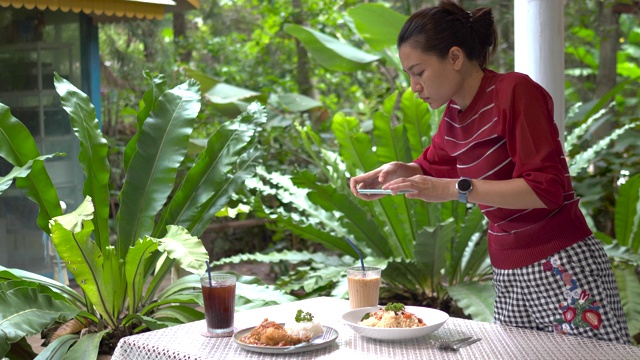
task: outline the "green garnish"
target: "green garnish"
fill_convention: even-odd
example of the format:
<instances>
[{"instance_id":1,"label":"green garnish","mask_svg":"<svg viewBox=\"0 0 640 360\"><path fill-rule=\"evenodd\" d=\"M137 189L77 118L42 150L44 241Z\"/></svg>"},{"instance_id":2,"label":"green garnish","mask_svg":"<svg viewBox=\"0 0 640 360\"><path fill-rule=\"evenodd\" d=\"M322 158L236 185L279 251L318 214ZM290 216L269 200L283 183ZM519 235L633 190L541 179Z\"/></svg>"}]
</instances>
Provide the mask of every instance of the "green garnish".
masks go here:
<instances>
[{"instance_id":1,"label":"green garnish","mask_svg":"<svg viewBox=\"0 0 640 360\"><path fill-rule=\"evenodd\" d=\"M367 313L362 317L360 321L363 321L371 317L371 313L367 312L369 313Z\"/></svg>"},{"instance_id":2,"label":"green garnish","mask_svg":"<svg viewBox=\"0 0 640 360\"><path fill-rule=\"evenodd\" d=\"M387 311L391 311L398 312L403 311L405 307L404 304L400 303L389 303L385 306L385 310Z\"/></svg>"},{"instance_id":3,"label":"green garnish","mask_svg":"<svg viewBox=\"0 0 640 360\"><path fill-rule=\"evenodd\" d=\"M303 312L303 310L298 310L295 317L295 321L299 323L302 322L309 322L313 321L313 316L311 313L307 312Z\"/></svg>"}]
</instances>

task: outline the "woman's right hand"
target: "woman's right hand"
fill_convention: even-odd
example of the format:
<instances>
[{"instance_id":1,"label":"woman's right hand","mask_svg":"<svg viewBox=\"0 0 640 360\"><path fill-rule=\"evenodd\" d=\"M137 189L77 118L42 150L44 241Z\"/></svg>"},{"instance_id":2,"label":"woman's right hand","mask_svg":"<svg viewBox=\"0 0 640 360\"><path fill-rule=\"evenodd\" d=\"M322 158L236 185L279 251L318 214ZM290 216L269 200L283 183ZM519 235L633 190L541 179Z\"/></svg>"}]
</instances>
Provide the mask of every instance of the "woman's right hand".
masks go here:
<instances>
[{"instance_id":1,"label":"woman's right hand","mask_svg":"<svg viewBox=\"0 0 640 360\"><path fill-rule=\"evenodd\" d=\"M350 178L350 189L355 196L365 200L373 200L381 198L384 194L371 195L358 193L357 189L376 189L393 180L401 178L408 178L417 175L422 175L422 171L418 165L414 163L405 163L396 161L384 165L367 173Z\"/></svg>"}]
</instances>

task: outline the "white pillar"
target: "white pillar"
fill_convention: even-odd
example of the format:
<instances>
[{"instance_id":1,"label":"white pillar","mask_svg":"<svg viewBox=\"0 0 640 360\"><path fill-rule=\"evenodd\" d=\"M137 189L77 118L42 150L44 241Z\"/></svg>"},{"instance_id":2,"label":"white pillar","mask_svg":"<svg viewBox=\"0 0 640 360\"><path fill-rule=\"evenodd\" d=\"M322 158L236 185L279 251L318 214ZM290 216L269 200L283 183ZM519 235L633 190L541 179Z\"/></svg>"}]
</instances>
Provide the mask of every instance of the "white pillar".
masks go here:
<instances>
[{"instance_id":1,"label":"white pillar","mask_svg":"<svg viewBox=\"0 0 640 360\"><path fill-rule=\"evenodd\" d=\"M552 96L554 103L554 117L560 133L560 139L564 143L564 119L565 115L564 92L564 0L514 0L514 43L515 71L527 74L535 81L542 85Z\"/></svg>"}]
</instances>

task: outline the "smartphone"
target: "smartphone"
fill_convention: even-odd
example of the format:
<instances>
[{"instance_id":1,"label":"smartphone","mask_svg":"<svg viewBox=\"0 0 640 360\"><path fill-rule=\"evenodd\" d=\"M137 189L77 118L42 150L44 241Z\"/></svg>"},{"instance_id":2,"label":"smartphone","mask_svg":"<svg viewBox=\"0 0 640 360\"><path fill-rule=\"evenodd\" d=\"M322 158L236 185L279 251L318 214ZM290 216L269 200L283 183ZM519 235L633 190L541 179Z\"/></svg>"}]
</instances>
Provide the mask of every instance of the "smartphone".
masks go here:
<instances>
[{"instance_id":1,"label":"smartphone","mask_svg":"<svg viewBox=\"0 0 640 360\"><path fill-rule=\"evenodd\" d=\"M374 189L357 189L358 193L363 194L392 194L392 190ZM402 194L414 192L413 190L400 190L399 189L398 194Z\"/></svg>"}]
</instances>

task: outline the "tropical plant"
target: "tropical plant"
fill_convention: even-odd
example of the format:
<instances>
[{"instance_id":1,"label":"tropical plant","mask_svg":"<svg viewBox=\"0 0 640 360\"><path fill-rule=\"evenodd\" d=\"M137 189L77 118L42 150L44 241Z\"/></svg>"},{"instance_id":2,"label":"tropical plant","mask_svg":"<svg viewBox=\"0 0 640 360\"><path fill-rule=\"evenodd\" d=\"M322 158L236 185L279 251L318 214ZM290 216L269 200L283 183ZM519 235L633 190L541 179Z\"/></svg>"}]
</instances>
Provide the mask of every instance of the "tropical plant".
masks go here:
<instances>
[{"instance_id":1,"label":"tropical plant","mask_svg":"<svg viewBox=\"0 0 640 360\"><path fill-rule=\"evenodd\" d=\"M111 353L122 336L204 318L203 313L194 308L202 304L199 277L204 271L208 253L198 238L212 219L227 203L232 195L253 172L260 150L253 138L256 131L265 120L264 108L255 103L234 120L225 123L207 140L206 147L193 160L187 155L194 119L199 112L201 97L198 83L192 79L169 90L163 76L145 72L150 88L143 96L137 118L138 132L128 143L123 155L126 176L119 198L119 210L115 221L116 233L112 234L109 228L109 164L107 160L108 146L100 130L95 110L88 97L56 73L55 85L80 144L79 160L85 175L83 194L86 200L72 212L62 215L57 193L42 161L61 154L40 155L33 137L22 123L12 116L9 108L0 103L0 155L15 166L11 173L0 180L0 193L15 180L17 187L39 205L38 226L50 236L55 248L82 290L82 296L67 286L35 274L17 269L0 268L0 357L7 355L19 359L31 349L24 338L39 333L46 335L47 348L38 358L60 358L66 353L81 358L95 358L99 352ZM240 277L237 291L239 308L291 301L293 297L265 287L255 278ZM176 265L192 273L162 289L161 285L169 272ZM182 177L177 169L185 164L192 164ZM80 338L78 334L81 330L87 333ZM113 245L110 240L111 235L116 239Z\"/></svg>"},{"instance_id":2,"label":"tropical plant","mask_svg":"<svg viewBox=\"0 0 640 360\"><path fill-rule=\"evenodd\" d=\"M294 234L321 244L328 249L357 259L358 255L344 238L349 237L362 251L367 261L384 267L382 275L385 285L381 296L448 309L453 306L448 289L459 289L456 294L470 295L474 302L465 309L477 319L491 320L492 314L492 296L484 296L492 291L492 284L486 281L491 270L488 265L486 241L482 241L485 227L482 215L477 208L469 208L456 202L433 204L407 199L401 196L383 198L378 201L368 202L354 197L348 188L348 177L376 168L389 161L411 161L429 144L437 115L428 111L428 105L417 100L409 90L401 94L395 93L386 100L382 110L373 115L373 142L355 118L339 114L333 118L332 129L339 146L339 152L329 150L320 136L309 127L299 127L307 153L321 173L314 174L304 169L296 170L286 175L259 169L256 177L247 180L246 186L258 195L253 206L255 212L276 222L276 227L288 229ZM286 282L290 286L298 286L308 290L325 291L336 296L344 296L344 267L355 263L336 256L329 266L322 267L322 282ZM221 260L225 262L248 260L272 261L296 258L295 263L309 260L306 255L287 252L268 256L244 255ZM311 261L311 268L321 269ZM398 110L394 111L395 103L400 103ZM398 119L398 125L392 125L394 119Z\"/></svg>"},{"instance_id":3,"label":"tropical plant","mask_svg":"<svg viewBox=\"0 0 640 360\"><path fill-rule=\"evenodd\" d=\"M640 332L640 305L635 301L640 295L640 279L637 270L640 266L640 174L636 174L625 179L624 183L619 187L615 207L615 227L616 239L601 232L594 233L605 244L605 249L613 263L613 268L619 289L622 303L631 336L637 343Z\"/></svg>"}]
</instances>

